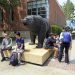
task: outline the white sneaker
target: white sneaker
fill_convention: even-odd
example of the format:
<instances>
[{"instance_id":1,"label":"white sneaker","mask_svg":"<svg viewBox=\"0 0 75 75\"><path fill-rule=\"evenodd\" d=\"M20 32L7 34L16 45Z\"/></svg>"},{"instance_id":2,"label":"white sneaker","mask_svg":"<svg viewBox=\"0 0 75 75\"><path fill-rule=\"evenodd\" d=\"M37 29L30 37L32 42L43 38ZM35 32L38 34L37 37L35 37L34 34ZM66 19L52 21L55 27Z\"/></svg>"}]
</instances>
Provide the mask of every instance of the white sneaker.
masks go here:
<instances>
[{"instance_id":1,"label":"white sneaker","mask_svg":"<svg viewBox=\"0 0 75 75\"><path fill-rule=\"evenodd\" d=\"M24 63L20 61L18 62L20 65L24 65Z\"/></svg>"},{"instance_id":2,"label":"white sneaker","mask_svg":"<svg viewBox=\"0 0 75 75\"><path fill-rule=\"evenodd\" d=\"M54 57L53 59L52 57L51 61L55 61Z\"/></svg>"}]
</instances>

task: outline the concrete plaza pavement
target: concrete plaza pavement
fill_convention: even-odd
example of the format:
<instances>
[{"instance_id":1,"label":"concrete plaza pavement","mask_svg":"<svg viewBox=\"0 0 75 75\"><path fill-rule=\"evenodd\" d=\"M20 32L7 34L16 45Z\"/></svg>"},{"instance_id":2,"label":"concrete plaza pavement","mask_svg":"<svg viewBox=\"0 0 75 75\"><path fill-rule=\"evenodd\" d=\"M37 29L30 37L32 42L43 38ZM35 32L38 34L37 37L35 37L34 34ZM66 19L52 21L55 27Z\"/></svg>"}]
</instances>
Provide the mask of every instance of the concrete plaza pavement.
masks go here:
<instances>
[{"instance_id":1,"label":"concrete plaza pavement","mask_svg":"<svg viewBox=\"0 0 75 75\"><path fill-rule=\"evenodd\" d=\"M68 65L63 62L64 63L62 63L57 62L56 64L57 59L56 61L51 61L49 57L48 61L44 64L46 65L41 66L28 63L27 63L24 65L19 66L15 67L14 67L10 65L9 66L9 61L0 62L0 75L75 75L75 40L73 40L72 44L72 48L70 52L70 64ZM71 68L69 67L74 67L73 70L67 68ZM68 69L61 68L63 67L61 66L64 66ZM60 67L57 66L61 65L60 66ZM1 55L0 58L1 60Z\"/></svg>"}]
</instances>

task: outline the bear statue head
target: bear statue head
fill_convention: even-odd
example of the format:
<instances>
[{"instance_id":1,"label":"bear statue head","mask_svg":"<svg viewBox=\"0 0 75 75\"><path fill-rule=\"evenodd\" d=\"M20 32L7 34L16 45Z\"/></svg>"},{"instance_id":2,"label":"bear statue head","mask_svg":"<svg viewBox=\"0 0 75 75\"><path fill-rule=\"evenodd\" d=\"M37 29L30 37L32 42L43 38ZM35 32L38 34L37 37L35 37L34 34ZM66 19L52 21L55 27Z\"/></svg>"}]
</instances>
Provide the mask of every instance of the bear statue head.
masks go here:
<instances>
[{"instance_id":1,"label":"bear statue head","mask_svg":"<svg viewBox=\"0 0 75 75\"><path fill-rule=\"evenodd\" d=\"M30 25L33 25L34 21L34 17L32 16L28 16L21 20L21 21L25 26L30 27Z\"/></svg>"},{"instance_id":2,"label":"bear statue head","mask_svg":"<svg viewBox=\"0 0 75 75\"><path fill-rule=\"evenodd\" d=\"M29 29L29 31L38 31L39 28L36 27L39 27L40 23L40 20L42 20L42 17L38 15L29 15L31 16L27 16L23 19L20 21L23 23L25 27Z\"/></svg>"},{"instance_id":3,"label":"bear statue head","mask_svg":"<svg viewBox=\"0 0 75 75\"><path fill-rule=\"evenodd\" d=\"M31 26L35 24L37 23L35 22L38 22L43 19L41 16L37 15L31 15L29 16L28 16L21 20L22 23L26 26Z\"/></svg>"}]
</instances>

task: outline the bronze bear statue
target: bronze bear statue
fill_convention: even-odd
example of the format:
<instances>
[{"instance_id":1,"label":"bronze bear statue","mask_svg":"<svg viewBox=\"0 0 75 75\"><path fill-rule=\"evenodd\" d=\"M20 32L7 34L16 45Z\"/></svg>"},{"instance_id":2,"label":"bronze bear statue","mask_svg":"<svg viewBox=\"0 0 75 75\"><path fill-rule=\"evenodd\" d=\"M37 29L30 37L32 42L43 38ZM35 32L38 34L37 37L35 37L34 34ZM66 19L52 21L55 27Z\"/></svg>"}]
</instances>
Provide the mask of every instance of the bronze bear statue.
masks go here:
<instances>
[{"instance_id":1,"label":"bronze bear statue","mask_svg":"<svg viewBox=\"0 0 75 75\"><path fill-rule=\"evenodd\" d=\"M34 45L35 43L36 36L38 36L38 45L35 47L39 48L42 48L43 46L44 39L48 37L50 33L50 29L51 31L50 26L47 20L47 19L40 17L42 16L38 16L30 15L32 16L28 16L23 19L22 18L22 23L27 27L29 28L30 33L31 43L29 44Z\"/></svg>"}]
</instances>

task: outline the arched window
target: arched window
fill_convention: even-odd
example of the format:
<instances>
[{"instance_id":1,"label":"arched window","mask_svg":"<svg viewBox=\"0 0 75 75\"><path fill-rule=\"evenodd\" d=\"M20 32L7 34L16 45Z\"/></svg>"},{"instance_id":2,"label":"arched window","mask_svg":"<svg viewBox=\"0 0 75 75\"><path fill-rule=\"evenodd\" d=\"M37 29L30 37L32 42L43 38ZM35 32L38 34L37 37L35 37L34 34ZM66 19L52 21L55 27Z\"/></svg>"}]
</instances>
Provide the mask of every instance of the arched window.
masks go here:
<instances>
[{"instance_id":1,"label":"arched window","mask_svg":"<svg viewBox=\"0 0 75 75\"><path fill-rule=\"evenodd\" d=\"M11 24L14 20L14 13L12 7L9 12L9 21Z\"/></svg>"},{"instance_id":2,"label":"arched window","mask_svg":"<svg viewBox=\"0 0 75 75\"><path fill-rule=\"evenodd\" d=\"M0 23L3 23L3 10L0 10Z\"/></svg>"}]
</instances>

